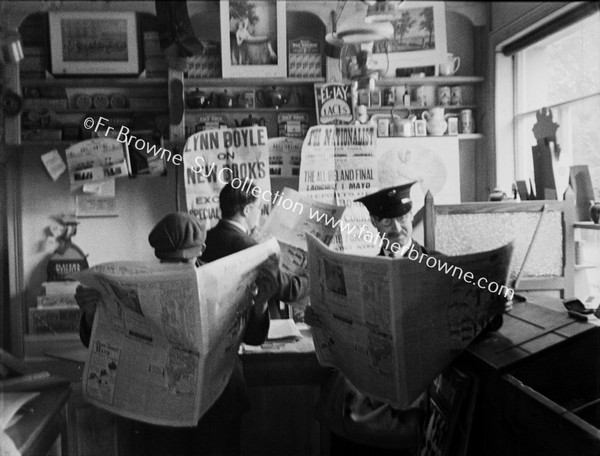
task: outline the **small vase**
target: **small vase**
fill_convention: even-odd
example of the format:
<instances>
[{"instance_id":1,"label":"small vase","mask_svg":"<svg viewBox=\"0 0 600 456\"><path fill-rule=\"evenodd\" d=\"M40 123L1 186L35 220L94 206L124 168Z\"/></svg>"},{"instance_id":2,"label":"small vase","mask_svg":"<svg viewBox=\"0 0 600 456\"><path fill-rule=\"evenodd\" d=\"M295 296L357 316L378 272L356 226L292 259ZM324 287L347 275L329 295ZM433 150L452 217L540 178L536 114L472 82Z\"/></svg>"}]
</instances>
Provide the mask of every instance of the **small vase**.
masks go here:
<instances>
[{"instance_id":1,"label":"small vase","mask_svg":"<svg viewBox=\"0 0 600 456\"><path fill-rule=\"evenodd\" d=\"M600 202L590 201L590 208L589 210L590 218L595 224L599 224L600 222Z\"/></svg>"}]
</instances>

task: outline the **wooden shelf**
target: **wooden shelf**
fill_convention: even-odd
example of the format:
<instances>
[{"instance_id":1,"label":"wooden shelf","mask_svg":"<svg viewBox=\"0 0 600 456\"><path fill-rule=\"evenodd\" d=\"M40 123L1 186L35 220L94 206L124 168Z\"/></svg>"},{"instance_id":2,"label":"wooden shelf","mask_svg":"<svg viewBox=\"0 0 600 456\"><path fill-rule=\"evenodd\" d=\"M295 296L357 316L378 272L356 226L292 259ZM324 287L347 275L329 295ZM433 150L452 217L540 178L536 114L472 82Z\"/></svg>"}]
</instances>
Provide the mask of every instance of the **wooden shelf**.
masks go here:
<instances>
[{"instance_id":1,"label":"wooden shelf","mask_svg":"<svg viewBox=\"0 0 600 456\"><path fill-rule=\"evenodd\" d=\"M379 139L393 138L402 140L403 139L420 139L443 138L447 138L456 137L460 140L473 140L482 139L484 136L478 133L473 134L469 134L449 135L440 135L412 136L408 137L398 136L378 136Z\"/></svg>"},{"instance_id":2,"label":"wooden shelf","mask_svg":"<svg viewBox=\"0 0 600 456\"><path fill-rule=\"evenodd\" d=\"M115 78L105 77L103 78L66 78L44 79L21 79L21 85L25 87L61 86L70 88L77 87L121 87L146 86L167 85L167 78Z\"/></svg>"},{"instance_id":3,"label":"wooden shelf","mask_svg":"<svg viewBox=\"0 0 600 456\"><path fill-rule=\"evenodd\" d=\"M22 140L18 146L32 146L57 147L61 148L63 147L67 148L74 144L85 140L82 139L81 140L63 141L56 140L40 141L32 141Z\"/></svg>"},{"instance_id":4,"label":"wooden shelf","mask_svg":"<svg viewBox=\"0 0 600 456\"><path fill-rule=\"evenodd\" d=\"M168 113L168 108L166 107L162 109L158 108L153 109L121 108L123 109L108 108L104 109L92 108L85 110L77 108L71 109L56 109L50 110L56 114L84 114L88 115L101 114L106 114L131 115L141 113Z\"/></svg>"},{"instance_id":5,"label":"wooden shelf","mask_svg":"<svg viewBox=\"0 0 600 456\"><path fill-rule=\"evenodd\" d=\"M185 113L188 114L215 113L222 115L229 113L280 113L303 112L314 112L315 108L314 106L305 108L303 107L284 107L279 109L271 108L215 108L193 109L186 109Z\"/></svg>"},{"instance_id":6,"label":"wooden shelf","mask_svg":"<svg viewBox=\"0 0 600 456\"><path fill-rule=\"evenodd\" d=\"M420 106L412 105L407 107L412 111L425 111L437 107L442 108L447 110L464 109L478 109L478 105L447 105L425 106ZM390 113L392 106L383 106L379 107L367 107L368 112L379 113ZM393 109L399 112L406 107L398 105L393 107Z\"/></svg>"},{"instance_id":7,"label":"wooden shelf","mask_svg":"<svg viewBox=\"0 0 600 456\"><path fill-rule=\"evenodd\" d=\"M189 87L242 87L246 86L254 88L259 87L282 86L305 85L311 85L315 83L321 83L325 82L325 78L321 77L322 78L267 78L263 79L257 78L229 78L225 79L221 78L208 78L204 79L192 78L184 78L184 86Z\"/></svg>"},{"instance_id":8,"label":"wooden shelf","mask_svg":"<svg viewBox=\"0 0 600 456\"><path fill-rule=\"evenodd\" d=\"M485 78L480 76L436 76L434 77L410 78L386 78L376 81L376 85L380 87L387 87L401 85L471 85L481 83L485 81Z\"/></svg>"},{"instance_id":9,"label":"wooden shelf","mask_svg":"<svg viewBox=\"0 0 600 456\"><path fill-rule=\"evenodd\" d=\"M588 229L595 230L600 230L600 224L595 224L594 222L590 221L579 221L581 222L576 222L573 224L574 228Z\"/></svg>"}]
</instances>

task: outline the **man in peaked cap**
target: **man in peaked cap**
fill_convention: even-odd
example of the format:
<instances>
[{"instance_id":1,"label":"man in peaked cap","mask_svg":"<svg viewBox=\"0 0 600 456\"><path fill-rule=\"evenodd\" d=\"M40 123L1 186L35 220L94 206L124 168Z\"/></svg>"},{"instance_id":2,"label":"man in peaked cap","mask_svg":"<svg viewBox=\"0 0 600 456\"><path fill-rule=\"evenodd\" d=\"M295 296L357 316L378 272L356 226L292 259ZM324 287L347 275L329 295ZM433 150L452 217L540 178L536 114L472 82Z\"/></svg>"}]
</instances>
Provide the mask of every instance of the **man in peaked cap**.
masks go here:
<instances>
[{"instance_id":1,"label":"man in peaked cap","mask_svg":"<svg viewBox=\"0 0 600 456\"><path fill-rule=\"evenodd\" d=\"M360 455L399 456L412 454L420 443L423 421L426 414L426 394L421 395L407 410L399 410L387 403L362 394L338 371L330 379L322 392L318 413L331 430L331 455ZM398 258L405 257L411 249L419 253L434 254L439 252L429 252L411 238L413 217L410 189L416 182L410 182L398 186L387 188L355 200L365 205L370 214L372 223L378 231L381 238L379 242L381 247L380 255Z\"/></svg>"},{"instance_id":2,"label":"man in peaked cap","mask_svg":"<svg viewBox=\"0 0 600 456\"><path fill-rule=\"evenodd\" d=\"M381 247L380 255L396 258L405 257L411 249L418 252L431 255L439 252L429 252L411 238L413 226L412 202L410 195L411 187L417 182L412 182L393 187L387 188L355 200L365 205L371 217L371 222L378 231L381 237L380 243Z\"/></svg>"}]
</instances>

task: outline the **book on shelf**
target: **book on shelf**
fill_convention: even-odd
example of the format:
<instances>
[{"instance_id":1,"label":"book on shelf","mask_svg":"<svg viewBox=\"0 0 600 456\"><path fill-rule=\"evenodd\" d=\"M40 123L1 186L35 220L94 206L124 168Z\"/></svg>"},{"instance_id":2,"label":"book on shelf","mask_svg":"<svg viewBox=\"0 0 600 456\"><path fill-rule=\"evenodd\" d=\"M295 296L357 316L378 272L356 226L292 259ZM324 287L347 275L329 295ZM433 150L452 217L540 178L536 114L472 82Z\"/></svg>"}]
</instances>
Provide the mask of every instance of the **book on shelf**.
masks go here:
<instances>
[{"instance_id":1,"label":"book on shelf","mask_svg":"<svg viewBox=\"0 0 600 456\"><path fill-rule=\"evenodd\" d=\"M46 334L53 334L75 332L79 331L80 309L76 306L74 307L70 306L64 307L41 308L29 308L29 334L33 335Z\"/></svg>"}]
</instances>

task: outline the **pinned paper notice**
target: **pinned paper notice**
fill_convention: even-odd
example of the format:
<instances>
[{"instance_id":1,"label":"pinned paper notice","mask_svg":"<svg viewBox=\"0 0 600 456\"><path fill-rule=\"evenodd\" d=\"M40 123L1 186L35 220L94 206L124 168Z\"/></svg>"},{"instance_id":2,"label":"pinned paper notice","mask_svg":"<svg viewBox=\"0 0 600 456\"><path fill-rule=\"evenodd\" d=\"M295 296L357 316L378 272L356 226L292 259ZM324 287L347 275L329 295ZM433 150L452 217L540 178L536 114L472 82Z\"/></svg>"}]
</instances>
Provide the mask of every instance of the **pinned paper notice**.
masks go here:
<instances>
[{"instance_id":1,"label":"pinned paper notice","mask_svg":"<svg viewBox=\"0 0 600 456\"><path fill-rule=\"evenodd\" d=\"M83 189L84 194L94 194L99 196L110 197L115 197L115 179L113 178L108 180L100 182L84 184Z\"/></svg>"},{"instance_id":2,"label":"pinned paper notice","mask_svg":"<svg viewBox=\"0 0 600 456\"><path fill-rule=\"evenodd\" d=\"M42 155L41 159L45 167L51 178L55 181L65 172L67 168L65 163L56 149Z\"/></svg>"}]
</instances>

